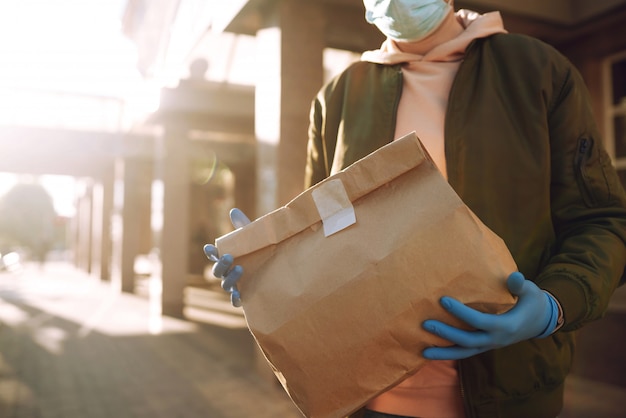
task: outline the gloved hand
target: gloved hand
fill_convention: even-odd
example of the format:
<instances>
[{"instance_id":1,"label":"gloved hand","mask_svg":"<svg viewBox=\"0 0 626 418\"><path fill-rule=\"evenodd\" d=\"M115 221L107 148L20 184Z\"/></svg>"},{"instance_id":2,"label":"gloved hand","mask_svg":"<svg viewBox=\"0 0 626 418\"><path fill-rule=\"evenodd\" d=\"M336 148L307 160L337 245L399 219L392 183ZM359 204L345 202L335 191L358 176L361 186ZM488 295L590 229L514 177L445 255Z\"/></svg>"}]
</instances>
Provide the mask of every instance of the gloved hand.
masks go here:
<instances>
[{"instance_id":1,"label":"gloved hand","mask_svg":"<svg viewBox=\"0 0 626 418\"><path fill-rule=\"evenodd\" d=\"M556 327L559 314L559 309L556 301L551 295L537 287L532 281L526 280L520 272L514 272L508 277L507 285L511 293L518 296L517 303L508 311L500 315L483 313L475 310L450 297L443 297L440 302L447 311L475 329L473 330L464 330L453 327L436 320L426 320L423 324L424 329L451 342L456 345L448 347L428 347L422 352L425 358L435 360L457 360L469 357L495 348L499 348L525 340L535 338L543 338L549 336Z\"/></svg>"},{"instance_id":2,"label":"gloved hand","mask_svg":"<svg viewBox=\"0 0 626 418\"><path fill-rule=\"evenodd\" d=\"M217 248L213 245L207 243L204 247L204 252L208 259L214 262L213 271L214 276L222 279L221 285L224 290L231 293L231 304L236 307L241 307L241 301L240 294L237 288L237 282L241 277L243 273L243 268L238 265L233 266L234 260L230 254L226 254L220 257ZM235 228L240 228L250 223L248 218L240 209L234 208L230 211L230 216L231 222Z\"/></svg>"}]
</instances>

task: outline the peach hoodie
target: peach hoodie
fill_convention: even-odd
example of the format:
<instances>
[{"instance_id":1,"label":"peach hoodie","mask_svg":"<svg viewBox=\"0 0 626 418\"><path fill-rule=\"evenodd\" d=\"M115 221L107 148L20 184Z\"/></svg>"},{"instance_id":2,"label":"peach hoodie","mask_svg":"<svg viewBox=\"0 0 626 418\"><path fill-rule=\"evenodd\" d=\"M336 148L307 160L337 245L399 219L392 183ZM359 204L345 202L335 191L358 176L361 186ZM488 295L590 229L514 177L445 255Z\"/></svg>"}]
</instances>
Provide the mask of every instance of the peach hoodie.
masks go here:
<instances>
[{"instance_id":1,"label":"peach hoodie","mask_svg":"<svg viewBox=\"0 0 626 418\"><path fill-rule=\"evenodd\" d=\"M449 92L467 46L474 39L505 32L500 14L496 11L482 15L466 10L460 10L455 13L450 13L439 28L425 39L412 43L400 43L387 39L378 50L365 52L361 57L362 61L386 64L402 64L404 84L398 110L395 139L415 131L442 173L446 177L446 164L444 150L444 122ZM416 373L395 387L370 401L366 407L379 412L405 416L429 418L459 418L464 416L461 394L455 361L431 361Z\"/></svg>"}]
</instances>

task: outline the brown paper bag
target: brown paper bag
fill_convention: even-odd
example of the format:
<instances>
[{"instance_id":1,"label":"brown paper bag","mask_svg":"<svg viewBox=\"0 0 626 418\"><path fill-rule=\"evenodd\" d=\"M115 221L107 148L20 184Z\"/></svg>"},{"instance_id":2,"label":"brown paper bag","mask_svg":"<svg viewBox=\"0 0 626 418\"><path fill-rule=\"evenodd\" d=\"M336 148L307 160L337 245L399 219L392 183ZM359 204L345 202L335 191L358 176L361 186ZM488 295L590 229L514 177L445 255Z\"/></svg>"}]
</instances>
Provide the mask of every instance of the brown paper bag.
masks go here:
<instances>
[{"instance_id":1,"label":"brown paper bag","mask_svg":"<svg viewBox=\"0 0 626 418\"><path fill-rule=\"evenodd\" d=\"M421 329L421 323L428 318L457 323L439 305L439 297L449 295L486 312L501 313L515 302L506 287L506 277L517 268L502 240L481 223L456 194L432 162L415 135L411 134L389 144L304 192L288 204L217 240L216 244L221 254L232 254L245 273L239 283L243 308L249 328L286 391L303 414L311 418L342 417L358 409L374 397L414 373L427 361L420 354L426 346L448 344Z\"/></svg>"}]
</instances>

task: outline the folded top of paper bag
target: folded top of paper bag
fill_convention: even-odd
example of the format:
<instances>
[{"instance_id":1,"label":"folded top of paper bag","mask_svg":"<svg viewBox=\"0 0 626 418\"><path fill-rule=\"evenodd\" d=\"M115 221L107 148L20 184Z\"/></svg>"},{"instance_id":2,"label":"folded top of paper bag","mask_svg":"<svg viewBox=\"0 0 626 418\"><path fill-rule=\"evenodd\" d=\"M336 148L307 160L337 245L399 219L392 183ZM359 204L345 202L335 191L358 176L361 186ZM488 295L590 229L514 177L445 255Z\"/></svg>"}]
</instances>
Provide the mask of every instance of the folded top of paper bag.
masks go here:
<instances>
[{"instance_id":1,"label":"folded top of paper bag","mask_svg":"<svg viewBox=\"0 0 626 418\"><path fill-rule=\"evenodd\" d=\"M337 221L343 215L349 218L355 214L350 212L351 203L374 190L386 184L391 180L414 168L430 158L413 132L394 142L392 147L383 147L323 181L301 193L283 207L277 209L261 217L250 224L218 238L216 244L222 254L230 254L235 257L253 252L270 245L276 244L323 220L325 228L332 230L344 225L349 220ZM339 226L326 226L336 220Z\"/></svg>"}]
</instances>

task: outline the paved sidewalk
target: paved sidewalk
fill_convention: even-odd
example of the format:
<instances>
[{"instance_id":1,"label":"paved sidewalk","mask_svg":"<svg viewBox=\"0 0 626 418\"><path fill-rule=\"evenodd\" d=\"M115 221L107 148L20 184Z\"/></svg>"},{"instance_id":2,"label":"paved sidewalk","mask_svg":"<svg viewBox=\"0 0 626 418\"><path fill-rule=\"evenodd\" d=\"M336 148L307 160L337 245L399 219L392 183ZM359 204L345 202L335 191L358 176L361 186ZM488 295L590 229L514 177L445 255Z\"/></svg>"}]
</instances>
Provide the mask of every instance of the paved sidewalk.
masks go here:
<instances>
[{"instance_id":1,"label":"paved sidewalk","mask_svg":"<svg viewBox=\"0 0 626 418\"><path fill-rule=\"evenodd\" d=\"M0 418L298 418L302 417L273 377L255 372L256 351L240 312L230 306L224 293L189 288L187 315L190 320L160 317L157 306L151 305L147 296L150 282L135 295L121 294L110 285L92 278L66 264L50 263L43 270L29 265L20 273L0 273ZM623 401L626 397L626 365L622 353L626 338L626 289L622 289L614 300L612 312L602 322L585 328L578 356L577 374L568 379L566 406L560 418L626 418Z\"/></svg>"},{"instance_id":2,"label":"paved sidewalk","mask_svg":"<svg viewBox=\"0 0 626 418\"><path fill-rule=\"evenodd\" d=\"M180 417L239 418L246 417L289 418L301 417L279 384L254 374L254 355L251 337L246 329L239 326L241 318L233 312L225 299L214 303L221 316L233 318L225 328L153 315L148 299L114 292L111 287L62 264L48 264L42 272L37 267L28 267L20 274L0 274L0 418L169 418Z\"/></svg>"}]
</instances>

